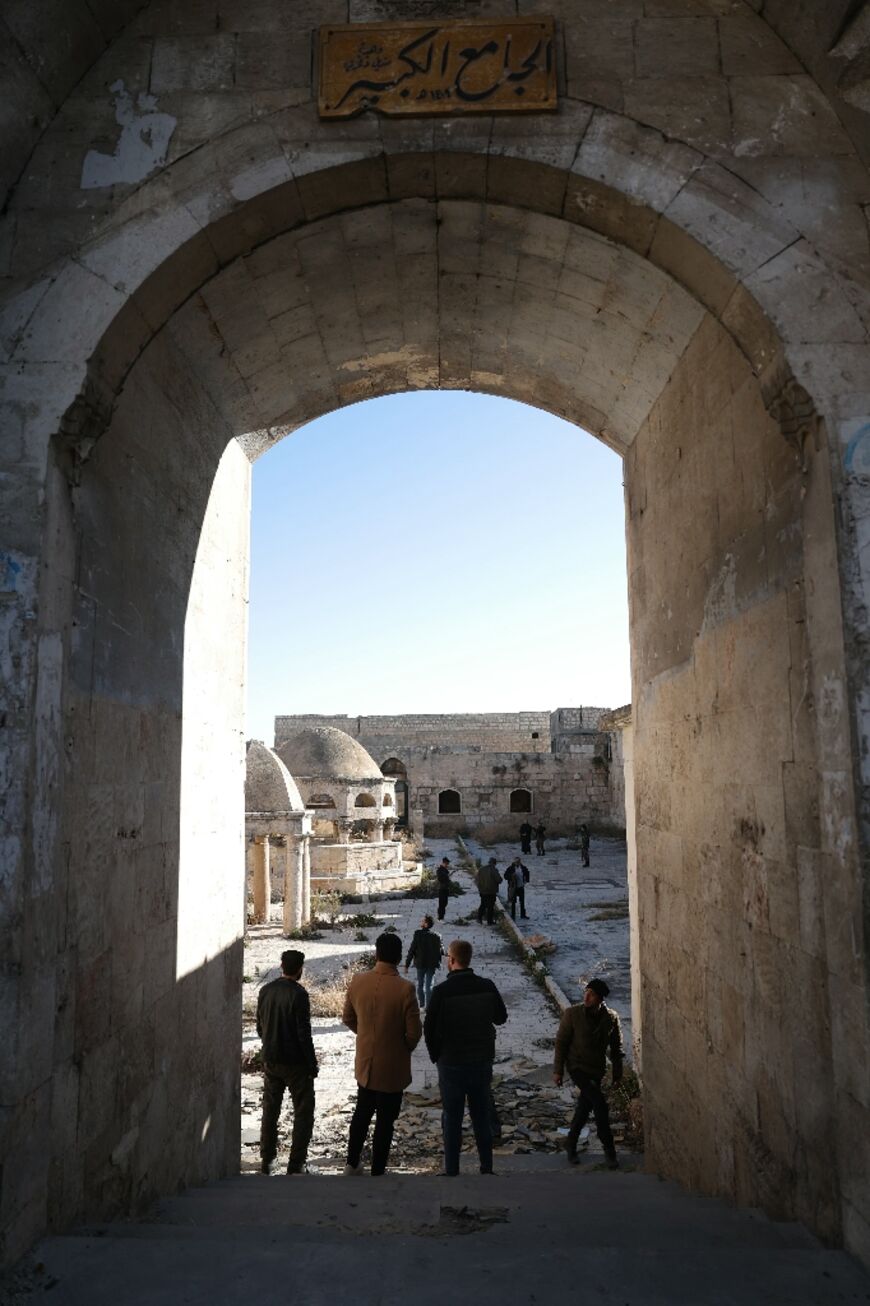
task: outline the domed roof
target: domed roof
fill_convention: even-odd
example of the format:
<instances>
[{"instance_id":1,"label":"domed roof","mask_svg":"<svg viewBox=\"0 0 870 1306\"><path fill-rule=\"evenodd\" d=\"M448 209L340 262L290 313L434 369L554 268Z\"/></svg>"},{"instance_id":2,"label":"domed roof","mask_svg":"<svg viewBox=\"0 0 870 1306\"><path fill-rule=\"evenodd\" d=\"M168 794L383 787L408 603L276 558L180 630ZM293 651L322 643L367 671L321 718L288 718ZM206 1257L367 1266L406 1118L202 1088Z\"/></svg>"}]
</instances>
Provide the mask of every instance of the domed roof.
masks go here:
<instances>
[{"instance_id":1,"label":"domed roof","mask_svg":"<svg viewBox=\"0 0 870 1306\"><path fill-rule=\"evenodd\" d=\"M255 740L249 742L247 747L245 789L245 813L265 813L304 812L305 807L294 779L276 753L261 742Z\"/></svg>"},{"instance_id":2,"label":"domed roof","mask_svg":"<svg viewBox=\"0 0 870 1306\"><path fill-rule=\"evenodd\" d=\"M374 760L360 743L344 732L333 727L317 726L302 729L288 736L279 746L276 751L289 770L301 779L326 779L350 781L381 781L384 777Z\"/></svg>"}]
</instances>

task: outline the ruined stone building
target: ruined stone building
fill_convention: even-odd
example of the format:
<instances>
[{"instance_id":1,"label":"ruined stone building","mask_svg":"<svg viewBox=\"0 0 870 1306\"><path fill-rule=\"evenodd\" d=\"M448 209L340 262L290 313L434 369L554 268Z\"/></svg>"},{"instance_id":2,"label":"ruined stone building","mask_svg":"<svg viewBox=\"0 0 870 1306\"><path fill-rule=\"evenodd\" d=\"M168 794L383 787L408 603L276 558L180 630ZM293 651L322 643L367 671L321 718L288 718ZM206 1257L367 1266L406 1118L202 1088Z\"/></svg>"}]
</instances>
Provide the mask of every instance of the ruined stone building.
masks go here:
<instances>
[{"instance_id":1,"label":"ruined stone building","mask_svg":"<svg viewBox=\"0 0 870 1306\"><path fill-rule=\"evenodd\" d=\"M4 4L0 234L0 614L2 822L0 826L2 1259L12 1261L45 1229L140 1207L155 1195L228 1173L238 1166L244 840L246 620L251 462L312 418L364 398L436 387L485 391L543 407L605 442L624 459L632 677L631 772L626 771L626 826L638 876L633 906L649 1168L697 1190L795 1218L870 1260L870 800L870 244L870 22L855 0L712 0L669 2L422 0L71 1L62 5ZM318 558L292 558L301 614ZM436 459L439 449L409 440L407 458ZM553 486L560 512L580 511L569 489ZM430 54L404 64L399 53L419 39Z\"/></svg>"},{"instance_id":2,"label":"ruined stone building","mask_svg":"<svg viewBox=\"0 0 870 1306\"><path fill-rule=\"evenodd\" d=\"M571 834L581 820L602 831L621 832L625 829L624 795L620 764L612 768L614 739L610 731L598 729L604 709L585 707L543 712L377 716L276 716L275 745L280 753L284 738L304 727L331 727L353 736L378 761L381 771L395 779L400 824L408 824L415 809L421 814L423 829L430 835L472 832L491 838L514 837L523 820L544 821L551 835Z\"/></svg>"},{"instance_id":3,"label":"ruined stone building","mask_svg":"<svg viewBox=\"0 0 870 1306\"><path fill-rule=\"evenodd\" d=\"M397 822L395 780L384 775L362 745L343 731L318 723L286 732L276 744L276 754L295 778L312 821L310 848L311 883L313 888L355 894L408 888L410 873L403 867L402 842L394 837Z\"/></svg>"}]
</instances>

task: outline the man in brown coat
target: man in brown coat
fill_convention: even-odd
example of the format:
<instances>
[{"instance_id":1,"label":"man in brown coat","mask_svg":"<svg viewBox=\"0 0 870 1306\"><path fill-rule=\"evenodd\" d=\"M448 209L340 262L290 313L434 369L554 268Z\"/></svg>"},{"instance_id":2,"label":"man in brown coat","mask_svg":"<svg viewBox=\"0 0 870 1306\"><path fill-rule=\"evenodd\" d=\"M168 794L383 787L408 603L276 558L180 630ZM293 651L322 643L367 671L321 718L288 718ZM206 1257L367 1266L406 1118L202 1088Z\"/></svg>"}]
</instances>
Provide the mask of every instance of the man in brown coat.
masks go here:
<instances>
[{"instance_id":1,"label":"man in brown coat","mask_svg":"<svg viewBox=\"0 0 870 1306\"><path fill-rule=\"evenodd\" d=\"M403 1091L411 1081L411 1053L420 1040L422 1032L419 1008L413 984L399 976L398 966L402 956L402 940L395 934L383 934L375 941L376 963L373 971L356 975L348 986L342 1020L357 1035L355 1068L358 1090L356 1106L350 1124L345 1175L362 1173L361 1155L371 1121L375 1116L375 1126L372 1142L371 1175L382 1175L385 1171L393 1135L393 1128L401 1107Z\"/></svg>"}]
</instances>

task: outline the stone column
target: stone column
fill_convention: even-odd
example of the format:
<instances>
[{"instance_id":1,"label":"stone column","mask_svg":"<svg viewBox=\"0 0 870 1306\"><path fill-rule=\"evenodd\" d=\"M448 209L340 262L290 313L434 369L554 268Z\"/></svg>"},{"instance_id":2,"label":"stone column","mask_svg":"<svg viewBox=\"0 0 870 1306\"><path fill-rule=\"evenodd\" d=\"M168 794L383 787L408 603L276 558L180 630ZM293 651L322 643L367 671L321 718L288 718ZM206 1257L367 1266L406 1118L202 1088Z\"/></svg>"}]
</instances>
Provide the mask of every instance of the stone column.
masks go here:
<instances>
[{"instance_id":1,"label":"stone column","mask_svg":"<svg viewBox=\"0 0 870 1306\"><path fill-rule=\"evenodd\" d=\"M352 820L348 818L338 818L335 823L337 832L337 839L340 844L346 845L350 843L351 839L350 832L351 832Z\"/></svg>"},{"instance_id":2,"label":"stone column","mask_svg":"<svg viewBox=\"0 0 870 1306\"><path fill-rule=\"evenodd\" d=\"M385 822L376 818L373 822L372 829L371 841L375 843L380 843L384 841Z\"/></svg>"},{"instance_id":3,"label":"stone column","mask_svg":"<svg viewBox=\"0 0 870 1306\"><path fill-rule=\"evenodd\" d=\"M267 836L257 836L254 841L253 862L253 922L259 924L268 921L271 891L270 856L269 841Z\"/></svg>"},{"instance_id":4,"label":"stone column","mask_svg":"<svg viewBox=\"0 0 870 1306\"><path fill-rule=\"evenodd\" d=\"M301 840L289 831L286 836L286 847L283 906L283 931L286 936L302 926L303 864Z\"/></svg>"},{"instance_id":5,"label":"stone column","mask_svg":"<svg viewBox=\"0 0 870 1306\"><path fill-rule=\"evenodd\" d=\"M302 887L302 925L310 924L311 914L311 874L310 851L310 839L307 835L301 841L303 853L303 867L301 879Z\"/></svg>"}]
</instances>

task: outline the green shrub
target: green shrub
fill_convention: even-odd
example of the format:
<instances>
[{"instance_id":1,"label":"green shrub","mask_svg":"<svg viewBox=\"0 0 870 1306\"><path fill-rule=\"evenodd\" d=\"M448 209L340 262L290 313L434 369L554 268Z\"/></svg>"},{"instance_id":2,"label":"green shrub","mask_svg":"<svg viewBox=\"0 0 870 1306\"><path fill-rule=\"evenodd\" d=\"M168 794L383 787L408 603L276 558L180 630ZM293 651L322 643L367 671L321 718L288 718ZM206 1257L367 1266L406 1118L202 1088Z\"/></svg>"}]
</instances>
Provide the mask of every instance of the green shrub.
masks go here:
<instances>
[{"instance_id":1,"label":"green shrub","mask_svg":"<svg viewBox=\"0 0 870 1306\"><path fill-rule=\"evenodd\" d=\"M317 891L311 895L311 918L319 923L324 923L330 928L335 929L341 913L342 905L341 894L336 891Z\"/></svg>"},{"instance_id":2,"label":"green shrub","mask_svg":"<svg viewBox=\"0 0 870 1306\"><path fill-rule=\"evenodd\" d=\"M324 938L323 932L317 928L315 923L311 923L290 931L285 937L290 940L298 941L311 940L319 940Z\"/></svg>"},{"instance_id":3,"label":"green shrub","mask_svg":"<svg viewBox=\"0 0 870 1306\"><path fill-rule=\"evenodd\" d=\"M377 917L372 913L361 912L349 917L343 918L342 924L359 929L371 928L377 925Z\"/></svg>"}]
</instances>

